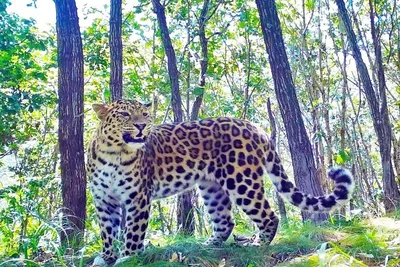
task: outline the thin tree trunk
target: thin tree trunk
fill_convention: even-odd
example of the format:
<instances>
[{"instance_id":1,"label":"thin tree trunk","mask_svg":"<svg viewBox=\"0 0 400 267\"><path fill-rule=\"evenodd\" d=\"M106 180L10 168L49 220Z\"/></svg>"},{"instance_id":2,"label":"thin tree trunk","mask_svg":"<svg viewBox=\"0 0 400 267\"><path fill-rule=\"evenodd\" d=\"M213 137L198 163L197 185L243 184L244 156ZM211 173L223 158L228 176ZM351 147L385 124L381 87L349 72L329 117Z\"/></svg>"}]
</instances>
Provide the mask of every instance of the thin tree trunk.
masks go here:
<instances>
[{"instance_id":1,"label":"thin tree trunk","mask_svg":"<svg viewBox=\"0 0 400 267\"><path fill-rule=\"evenodd\" d=\"M379 92L381 103L378 100L372 85L370 77L366 66L362 58L360 50L358 46L356 37L353 29L343 0L336 0L340 18L346 30L356 64L357 69L360 75L370 109L373 120L373 124L377 135L380 150L383 173L384 205L387 212L391 212L400 207L400 192L396 183L391 158L391 128L388 114L382 61L380 50L380 46L375 42L379 41L373 37L375 53L377 62L381 61L381 76L379 79ZM376 27L372 24L372 28Z\"/></svg>"},{"instance_id":2,"label":"thin tree trunk","mask_svg":"<svg viewBox=\"0 0 400 267\"><path fill-rule=\"evenodd\" d=\"M274 82L275 91L288 138L294 172L294 176L296 183L300 190L315 195L322 195L323 193L321 186L318 181L311 144L306 131L297 98L290 68L286 53L279 19L274 0L256 0L258 10L264 39ZM327 219L327 214L319 214L313 217L313 221L323 221ZM303 219L307 219L311 217L309 213L302 212Z\"/></svg>"},{"instance_id":3,"label":"thin tree trunk","mask_svg":"<svg viewBox=\"0 0 400 267\"><path fill-rule=\"evenodd\" d=\"M64 244L71 245L78 245L82 239L85 226L86 212L86 183L84 159L83 130L83 120L84 74L82 43L75 0L55 0L56 12L56 18L58 61L59 70L58 75L58 91L59 101L58 105L59 113L59 142L62 189L63 205L63 211L67 224L61 234L61 239Z\"/></svg>"},{"instance_id":4,"label":"thin tree trunk","mask_svg":"<svg viewBox=\"0 0 400 267\"><path fill-rule=\"evenodd\" d=\"M349 98L349 103L351 104L354 114L354 118L353 123L354 125L358 124L357 125L358 132L360 136L356 141L361 140L361 143L367 156L364 156L368 164L369 168L371 172L371 176L372 180L374 180L379 190L383 190L382 189L380 182L377 178L377 175L374 167L372 162L372 158L370 155L370 150L364 138L363 132L361 128L360 122L358 117L359 115L359 111L357 111L355 106L353 102ZM346 95L350 96L350 91L348 91ZM361 97L361 90L360 93L360 102L362 102Z\"/></svg>"},{"instance_id":5,"label":"thin tree trunk","mask_svg":"<svg viewBox=\"0 0 400 267\"><path fill-rule=\"evenodd\" d=\"M272 113L271 107L270 98L268 98L267 103L267 108L269 120L271 128L271 134L270 139L271 137L271 142L275 148L276 146L276 125L274 116ZM287 214L285 205L284 201L277 191L275 190L273 191L275 192L277 199L279 211L281 218L283 221L287 221Z\"/></svg>"},{"instance_id":6,"label":"thin tree trunk","mask_svg":"<svg viewBox=\"0 0 400 267\"><path fill-rule=\"evenodd\" d=\"M342 152L343 153L344 153L346 146L345 147L346 141L345 137L346 135L346 108L347 110L346 101L346 93L348 88L347 73L346 67L347 65L347 54L345 50L345 46L344 42L342 42L343 46L343 65L342 74L343 78L342 93L342 100L341 107L342 107L340 115L341 126L340 127L340 148ZM346 209L347 208L343 207L337 212L344 218L345 218L346 214ZM343 162L343 167L345 164L345 162Z\"/></svg>"},{"instance_id":7,"label":"thin tree trunk","mask_svg":"<svg viewBox=\"0 0 400 267\"><path fill-rule=\"evenodd\" d=\"M167 64L170 80L172 92L171 93L171 104L174 115L174 122L183 122L183 116L182 103L179 86L179 73L177 68L177 64L175 52L171 40L165 14L165 7L161 4L159 0L152 0L154 11L156 13L158 22L160 28L162 40L166 55L168 60Z\"/></svg>"},{"instance_id":8,"label":"thin tree trunk","mask_svg":"<svg viewBox=\"0 0 400 267\"><path fill-rule=\"evenodd\" d=\"M168 71L170 79L172 91L171 100L171 104L174 115L174 122L183 122L183 117L182 102L179 87L179 73L177 67L176 55L170 37L165 14L165 7L161 4L159 0L152 0L154 11L156 13L161 33L161 35L165 51L168 61ZM191 190L178 196L177 203L178 206L177 211L177 223L178 227L183 234L189 235L193 235L195 230L195 225L193 207L194 190Z\"/></svg>"},{"instance_id":9,"label":"thin tree trunk","mask_svg":"<svg viewBox=\"0 0 400 267\"><path fill-rule=\"evenodd\" d=\"M312 135L316 137L321 128L320 123L320 107L315 102L320 98L318 88L320 88L322 84L318 84L316 75L315 68L311 54L308 47L307 38L307 31L308 25L306 21L306 7L305 2L306 1L302 0L302 35L302 44L304 51L304 57L303 61L305 74L310 78L305 78L306 89L308 90L310 103L313 126ZM323 145L319 138L314 138L314 144L313 144L315 156L315 160L317 171L317 176L322 187L327 184L326 169L324 162ZM321 64L320 52L319 54L319 61ZM321 65L320 63L320 72L322 72ZM320 37L320 44L322 41ZM320 75L320 80L322 77Z\"/></svg>"},{"instance_id":10,"label":"thin tree trunk","mask_svg":"<svg viewBox=\"0 0 400 267\"><path fill-rule=\"evenodd\" d=\"M122 31L122 0L111 0L110 19L110 34L109 38L110 52L110 82L111 100L115 101L119 99L122 99L123 91L122 77L123 69L122 52L123 54L122 39L121 33Z\"/></svg>"},{"instance_id":11,"label":"thin tree trunk","mask_svg":"<svg viewBox=\"0 0 400 267\"><path fill-rule=\"evenodd\" d=\"M208 20L207 15L209 10L210 0L204 0L204 1L199 20L199 36L201 49L200 68L199 83L199 87L204 90L198 95L196 97L192 107L192 110L190 119L193 121L198 119L200 109L201 105L202 105L206 80L206 76L208 65L208 40L206 36L205 29L207 21ZM191 200L197 203L197 199L198 197L195 191L192 190L187 193L191 195ZM204 223L199 217L199 224L200 232L202 235L202 228Z\"/></svg>"},{"instance_id":12,"label":"thin tree trunk","mask_svg":"<svg viewBox=\"0 0 400 267\"><path fill-rule=\"evenodd\" d=\"M210 0L204 0L203 7L200 15L199 22L199 35L201 50L200 66L199 87L203 89L202 93L196 96L196 98L192 108L191 120L198 120L199 111L203 100L205 81L206 83L206 76L208 65L208 40L205 33L205 28L207 21L207 15L209 10Z\"/></svg>"},{"instance_id":13,"label":"thin tree trunk","mask_svg":"<svg viewBox=\"0 0 400 267\"><path fill-rule=\"evenodd\" d=\"M346 94L348 89L347 70L347 52L344 46L346 46L345 45L342 37L343 51L343 57L342 74L343 78L342 93L342 100L341 107L342 105L341 116L341 122L340 137L341 151L344 151L345 147L345 139L346 119L346 108L347 110L346 103Z\"/></svg>"},{"instance_id":14,"label":"thin tree trunk","mask_svg":"<svg viewBox=\"0 0 400 267\"><path fill-rule=\"evenodd\" d=\"M194 205L193 201L196 197L194 196L196 195L195 190L190 190L180 194L177 198L177 222L178 230L180 234L187 235L194 235L195 229Z\"/></svg>"},{"instance_id":15,"label":"thin tree trunk","mask_svg":"<svg viewBox=\"0 0 400 267\"><path fill-rule=\"evenodd\" d=\"M185 47L187 52L187 62L188 66L186 80L186 109L187 115L186 113L186 118L189 119L191 114L190 109L190 103L191 75L191 57L190 53L189 48L191 41L191 17L190 15L191 5L189 0L187 0L187 7L188 13L186 25L187 31L187 39Z\"/></svg>"},{"instance_id":16,"label":"thin tree trunk","mask_svg":"<svg viewBox=\"0 0 400 267\"><path fill-rule=\"evenodd\" d=\"M360 147L358 140L363 138L363 136L357 137L356 122L352 124L353 128L352 131L355 138L353 139L354 145L351 145L350 148L352 153L355 157L357 164L352 166L355 170L356 165L359 170L360 176L359 183L361 187L363 181L365 182L367 194L365 194L365 190L360 188L359 192L364 195L365 202L368 203L370 199L377 214L379 211L379 207L377 203L376 199L372 191L372 184L375 179L367 179L372 175L368 175L367 171L367 167L365 163L365 157L361 153L362 149ZM348 142L352 141L350 137ZM364 152L369 155L368 151ZM371 163L367 160L368 165ZM367 166L371 169L372 166Z\"/></svg>"},{"instance_id":17,"label":"thin tree trunk","mask_svg":"<svg viewBox=\"0 0 400 267\"><path fill-rule=\"evenodd\" d=\"M246 72L247 72L246 78L246 82L244 90L244 105L242 113L240 117L242 119L247 119L247 114L251 99L251 95L249 92L250 85L251 69L251 41L249 37L249 33L247 32L246 31L245 36L245 37L247 60Z\"/></svg>"},{"instance_id":18,"label":"thin tree trunk","mask_svg":"<svg viewBox=\"0 0 400 267\"><path fill-rule=\"evenodd\" d=\"M321 7L321 0L318 4L318 37L319 41L318 54L319 78L319 84L317 89L321 95L322 99L322 108L319 108L318 119L318 131L321 131L321 124L320 119L326 119L325 115L328 113L327 116L329 117L326 101L330 98L325 98L327 94L329 97L329 77L325 87L324 80L324 76L323 74L324 68L322 63L323 59L323 55L324 45L322 41L321 20L322 16ZM327 172L325 156L326 155L324 145L322 138L318 141L319 151L319 157L321 165L320 171L321 185L324 190L329 190L329 183L328 178L326 174ZM327 126L326 131L327 140L331 138L330 124ZM331 151L330 146L331 144L327 142L327 147L328 153Z\"/></svg>"}]
</instances>

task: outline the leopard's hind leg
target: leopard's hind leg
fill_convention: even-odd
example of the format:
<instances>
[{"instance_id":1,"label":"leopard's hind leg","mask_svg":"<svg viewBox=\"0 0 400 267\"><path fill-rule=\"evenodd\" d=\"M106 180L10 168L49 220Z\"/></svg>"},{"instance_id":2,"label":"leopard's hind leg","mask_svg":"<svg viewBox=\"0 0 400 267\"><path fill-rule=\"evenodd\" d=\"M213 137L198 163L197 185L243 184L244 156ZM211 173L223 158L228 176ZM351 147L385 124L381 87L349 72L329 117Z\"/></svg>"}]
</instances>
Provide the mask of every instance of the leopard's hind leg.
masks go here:
<instances>
[{"instance_id":1,"label":"leopard's hind leg","mask_svg":"<svg viewBox=\"0 0 400 267\"><path fill-rule=\"evenodd\" d=\"M232 206L231 202L228 196L219 183L212 181L202 180L204 181L199 182L199 188L202 196L204 200L205 205L213 223L213 232L211 236L204 244L211 245L219 245L228 239L234 227L234 223L231 210Z\"/></svg>"},{"instance_id":2,"label":"leopard's hind leg","mask_svg":"<svg viewBox=\"0 0 400 267\"><path fill-rule=\"evenodd\" d=\"M251 219L255 223L259 229L259 243L268 245L274 239L279 223L279 219L272 210L264 194L264 190L262 177L263 173L262 169L252 170L249 168L245 168L243 172L239 171L236 175L235 179L233 178L228 178L224 184L224 188L229 195L232 201L242 209Z\"/></svg>"}]
</instances>

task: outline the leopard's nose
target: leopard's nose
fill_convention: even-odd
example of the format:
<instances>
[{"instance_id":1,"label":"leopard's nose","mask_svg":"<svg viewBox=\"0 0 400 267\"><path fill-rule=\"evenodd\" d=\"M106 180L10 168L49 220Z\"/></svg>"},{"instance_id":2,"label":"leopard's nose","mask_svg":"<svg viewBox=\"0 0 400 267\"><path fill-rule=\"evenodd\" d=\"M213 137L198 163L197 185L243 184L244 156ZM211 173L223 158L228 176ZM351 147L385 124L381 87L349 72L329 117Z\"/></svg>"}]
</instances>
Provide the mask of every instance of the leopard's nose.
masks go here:
<instances>
[{"instance_id":1,"label":"leopard's nose","mask_svg":"<svg viewBox=\"0 0 400 267\"><path fill-rule=\"evenodd\" d=\"M134 124L136 128L140 131L141 131L145 128L146 124Z\"/></svg>"}]
</instances>

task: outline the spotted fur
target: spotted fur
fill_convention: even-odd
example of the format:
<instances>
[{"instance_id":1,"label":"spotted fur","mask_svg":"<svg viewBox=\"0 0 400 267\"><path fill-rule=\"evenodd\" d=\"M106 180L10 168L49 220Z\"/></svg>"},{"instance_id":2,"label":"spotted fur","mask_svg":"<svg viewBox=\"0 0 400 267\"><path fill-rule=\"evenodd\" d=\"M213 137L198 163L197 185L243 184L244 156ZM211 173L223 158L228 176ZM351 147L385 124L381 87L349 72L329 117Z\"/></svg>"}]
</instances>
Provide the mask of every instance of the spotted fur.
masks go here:
<instances>
[{"instance_id":1,"label":"spotted fur","mask_svg":"<svg viewBox=\"0 0 400 267\"><path fill-rule=\"evenodd\" d=\"M126 210L123 257L142 250L149 217L151 200L168 197L198 185L206 207L213 222L213 233L206 244L218 244L226 240L231 234L234 224L231 210L233 204L239 206L253 221L259 228L259 239L267 244L273 240L278 226L279 219L272 210L264 194L263 175L267 173L278 191L286 200L303 210L314 212L328 212L344 204L350 197L354 185L351 173L347 169L335 168L328 173L335 183L334 192L324 196L316 197L303 193L289 180L279 157L265 132L250 122L223 117L190 122L153 126L150 107L135 101L120 100L109 107L102 105L93 106L101 122L89 148L87 169L91 179L91 187L100 223L103 248L102 258L107 262L113 262L117 258L112 245L117 235L121 219L121 207L125 206Z\"/></svg>"}]
</instances>

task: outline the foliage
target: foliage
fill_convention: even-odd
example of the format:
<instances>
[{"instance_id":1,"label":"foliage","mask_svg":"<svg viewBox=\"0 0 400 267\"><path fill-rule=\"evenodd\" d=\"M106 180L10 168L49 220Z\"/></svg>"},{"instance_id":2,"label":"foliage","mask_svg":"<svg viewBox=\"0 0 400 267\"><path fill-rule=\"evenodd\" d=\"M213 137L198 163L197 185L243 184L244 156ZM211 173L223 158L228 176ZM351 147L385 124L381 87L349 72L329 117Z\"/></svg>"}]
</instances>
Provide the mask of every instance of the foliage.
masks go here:
<instances>
[{"instance_id":1,"label":"foliage","mask_svg":"<svg viewBox=\"0 0 400 267\"><path fill-rule=\"evenodd\" d=\"M19 144L23 143L33 136L39 134L38 120L31 120L32 117L37 117L38 113L32 114L46 107L50 108L56 102L55 93L51 90L46 90L47 72L53 63L44 55L50 46L54 46L53 38L39 35L32 19L27 19L21 18L14 14L7 13L6 8L8 1L3 1L0 11L0 26L1 30L0 34L2 37L0 43L0 67L1 71L0 76L0 101L2 104L0 107L0 155L2 155L18 150Z\"/></svg>"}]
</instances>

